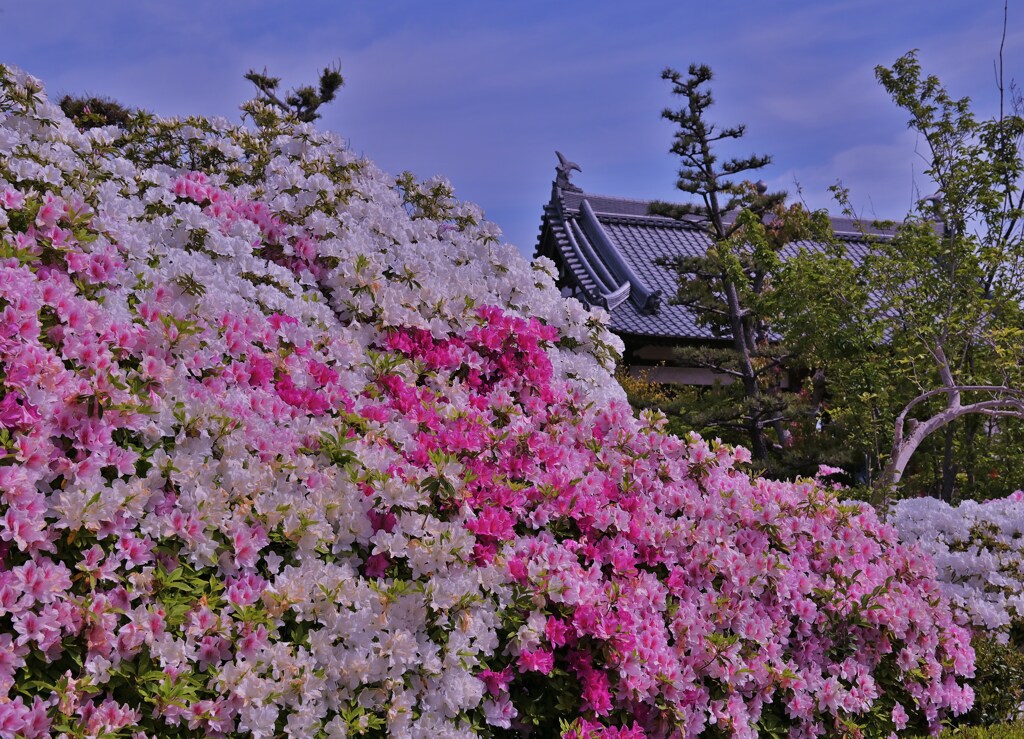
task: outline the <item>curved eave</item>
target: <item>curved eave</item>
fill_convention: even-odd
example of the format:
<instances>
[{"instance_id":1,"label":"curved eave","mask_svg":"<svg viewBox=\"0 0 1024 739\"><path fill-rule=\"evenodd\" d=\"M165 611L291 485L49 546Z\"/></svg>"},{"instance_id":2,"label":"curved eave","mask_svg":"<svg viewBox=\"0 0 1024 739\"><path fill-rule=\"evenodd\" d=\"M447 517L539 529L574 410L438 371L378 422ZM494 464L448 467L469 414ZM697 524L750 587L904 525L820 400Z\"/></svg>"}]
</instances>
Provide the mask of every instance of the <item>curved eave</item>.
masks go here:
<instances>
[{"instance_id":1,"label":"curved eave","mask_svg":"<svg viewBox=\"0 0 1024 739\"><path fill-rule=\"evenodd\" d=\"M629 284L631 289L629 299L642 313L657 313L662 299L662 291L653 289L646 284L622 255L599 221L588 200L584 199L581 203L580 214L580 233L585 234L596 257L619 282Z\"/></svg>"}]
</instances>

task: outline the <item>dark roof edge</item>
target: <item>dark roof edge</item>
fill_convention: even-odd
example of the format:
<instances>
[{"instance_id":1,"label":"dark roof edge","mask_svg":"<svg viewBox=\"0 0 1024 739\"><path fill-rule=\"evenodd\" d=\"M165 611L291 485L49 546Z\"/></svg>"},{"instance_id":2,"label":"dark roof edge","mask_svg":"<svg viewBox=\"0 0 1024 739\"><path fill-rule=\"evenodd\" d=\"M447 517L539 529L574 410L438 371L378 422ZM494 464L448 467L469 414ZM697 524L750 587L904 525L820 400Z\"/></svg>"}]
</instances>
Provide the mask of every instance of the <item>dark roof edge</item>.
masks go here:
<instances>
[{"instance_id":1,"label":"dark roof edge","mask_svg":"<svg viewBox=\"0 0 1024 739\"><path fill-rule=\"evenodd\" d=\"M618 278L629 283L631 287L629 298L644 313L656 313L662 300L662 290L650 289L622 256L604 230L588 201L584 199L581 203L581 211L582 229L592 243L595 250L608 265Z\"/></svg>"},{"instance_id":2,"label":"dark roof edge","mask_svg":"<svg viewBox=\"0 0 1024 739\"><path fill-rule=\"evenodd\" d=\"M652 226L664 228L693 229L696 225L695 220L679 219L653 214L639 214L608 209L619 203L635 208L639 206L649 206L654 200L610 196L580 191L566 193L556 186L552 196L564 214L572 214L580 212L582 202L586 201L603 222ZM892 238L900 222L884 219L852 218L848 216L835 216L830 214L829 219L833 232L836 237L845 241L856 240L865 241L878 238L887 239ZM567 203L566 194L580 201L580 207L573 207ZM598 207L594 206L594 201L603 201ZM937 224L936 228L941 229L943 224Z\"/></svg>"},{"instance_id":3,"label":"dark roof edge","mask_svg":"<svg viewBox=\"0 0 1024 739\"><path fill-rule=\"evenodd\" d=\"M698 224L694 221L676 219L659 215L640 215L613 213L594 209L594 213L598 216L601 222L619 225L630 225L653 226L676 229L691 230L698 228Z\"/></svg>"}]
</instances>

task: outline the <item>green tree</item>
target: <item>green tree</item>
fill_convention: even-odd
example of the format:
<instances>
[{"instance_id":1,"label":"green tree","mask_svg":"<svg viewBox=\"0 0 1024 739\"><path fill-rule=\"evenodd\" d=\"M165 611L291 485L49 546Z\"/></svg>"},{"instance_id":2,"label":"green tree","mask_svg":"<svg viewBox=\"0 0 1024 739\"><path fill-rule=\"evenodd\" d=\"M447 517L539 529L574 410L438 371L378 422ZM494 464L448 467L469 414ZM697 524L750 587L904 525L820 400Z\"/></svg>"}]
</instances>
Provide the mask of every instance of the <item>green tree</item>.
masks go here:
<instances>
[{"instance_id":1,"label":"green tree","mask_svg":"<svg viewBox=\"0 0 1024 739\"><path fill-rule=\"evenodd\" d=\"M60 99L59 105L66 116L80 129L89 129L109 125L123 126L127 125L133 113L131 109L110 98L92 95L74 96L67 94Z\"/></svg>"},{"instance_id":2,"label":"green tree","mask_svg":"<svg viewBox=\"0 0 1024 739\"><path fill-rule=\"evenodd\" d=\"M768 155L756 155L719 161L718 147L743 137L746 126L721 127L709 121L708 112L714 101L708 86L713 77L709 66L690 65L687 78L669 68L661 75L684 101L681 109L663 111L662 116L678 126L671 151L681 158L677 187L694 199L683 205L653 203L651 212L684 219L707 235L711 244L704 256L680 257L665 262L679 273L679 289L672 302L688 306L712 333L724 339L722 345L680 349L679 358L684 364L711 369L730 382L700 394L688 413L698 430L749 445L754 459L767 462L774 449L776 460L792 444L792 421L807 409L797 410L801 397L783 392L788 352L772 329L771 300L775 276L782 264L779 252L789 243L827 228L827 220L798 206L785 207L785 192L768 193L763 183L752 184L739 176L762 168L772 161ZM771 472L783 472L777 465L770 465Z\"/></svg>"},{"instance_id":3,"label":"green tree","mask_svg":"<svg viewBox=\"0 0 1024 739\"><path fill-rule=\"evenodd\" d=\"M861 264L839 255L829 259L807 254L788 263L784 277L788 304L782 307L788 341L827 374L831 396L849 439L866 457L878 495L887 497L911 475L914 488L951 499L959 486L962 494L985 494L985 476L1020 465L1024 382L1021 369L1024 340L1024 240L1021 181L1024 166L1021 147L1024 124L1019 97L1011 90L1009 112L1001 104L998 116L978 120L967 97L954 99L935 76L923 74L915 52L900 57L891 68L879 66L875 75L897 105L909 114L908 124L926 145L927 174L937 186L936 194L922 199L889 240L879 240ZM1001 493L1014 481L998 480ZM839 187L840 200L848 204L846 193Z\"/></svg>"},{"instance_id":4,"label":"green tree","mask_svg":"<svg viewBox=\"0 0 1024 739\"><path fill-rule=\"evenodd\" d=\"M340 72L340 67L336 65L331 67L324 67L316 86L306 85L295 88L280 96L278 90L281 80L268 74L266 68L261 72L250 70L244 77L255 85L257 91L257 100L271 106L286 115L293 115L301 122L312 122L320 117L319 108L335 99L337 93L344 83L344 79Z\"/></svg>"}]
</instances>

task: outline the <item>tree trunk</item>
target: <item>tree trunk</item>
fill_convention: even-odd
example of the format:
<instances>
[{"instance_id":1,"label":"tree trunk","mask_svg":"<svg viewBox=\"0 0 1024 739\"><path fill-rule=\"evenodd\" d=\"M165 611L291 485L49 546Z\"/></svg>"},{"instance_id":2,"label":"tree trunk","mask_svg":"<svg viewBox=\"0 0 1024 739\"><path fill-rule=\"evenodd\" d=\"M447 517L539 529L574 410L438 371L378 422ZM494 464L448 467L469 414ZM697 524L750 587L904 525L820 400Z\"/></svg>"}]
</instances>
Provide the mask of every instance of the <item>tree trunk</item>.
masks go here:
<instances>
[{"instance_id":1,"label":"tree trunk","mask_svg":"<svg viewBox=\"0 0 1024 739\"><path fill-rule=\"evenodd\" d=\"M909 461L920 445L930 434L946 426L958 418L972 414L979 414L987 416L1024 418L1024 391L1004 386L950 386L932 390L920 395L905 406L896 421L892 454L879 480L875 493L875 502L886 503L898 487ZM913 419L907 421L907 414L913 407L927 399L938 395L947 395L948 406L921 423ZM998 397L965 405L960 402L961 393L966 391L986 392ZM904 435L905 422L909 430L908 434Z\"/></svg>"},{"instance_id":2,"label":"tree trunk","mask_svg":"<svg viewBox=\"0 0 1024 739\"><path fill-rule=\"evenodd\" d=\"M941 489L940 494L940 499L948 503L952 503L953 493L958 468L955 463L953 455L953 451L955 431L955 426L950 425L945 428L944 451L943 456Z\"/></svg>"},{"instance_id":3,"label":"tree trunk","mask_svg":"<svg viewBox=\"0 0 1024 739\"><path fill-rule=\"evenodd\" d=\"M759 388L752 358L753 349L744 320L742 306L737 288L724 273L722 279L728 308L734 348L738 356L739 369L745 397L754 401L759 395ZM752 458L762 460L768 457L768 446L766 436L758 418L754 416L748 425L748 432L750 436Z\"/></svg>"},{"instance_id":4,"label":"tree trunk","mask_svg":"<svg viewBox=\"0 0 1024 739\"><path fill-rule=\"evenodd\" d=\"M765 433L756 419L748 426L751 443L751 454L754 459L762 460L767 459L769 452L768 442Z\"/></svg>"}]
</instances>

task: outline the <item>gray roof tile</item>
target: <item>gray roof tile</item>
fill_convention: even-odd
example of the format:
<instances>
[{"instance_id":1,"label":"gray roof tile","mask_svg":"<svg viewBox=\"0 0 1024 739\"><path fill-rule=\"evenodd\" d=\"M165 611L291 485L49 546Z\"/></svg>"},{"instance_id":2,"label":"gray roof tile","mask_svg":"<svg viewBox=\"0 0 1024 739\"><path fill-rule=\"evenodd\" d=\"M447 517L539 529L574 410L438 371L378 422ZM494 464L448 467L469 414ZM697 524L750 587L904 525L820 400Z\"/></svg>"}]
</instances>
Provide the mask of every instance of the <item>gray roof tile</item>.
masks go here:
<instances>
[{"instance_id":1,"label":"gray roof tile","mask_svg":"<svg viewBox=\"0 0 1024 739\"><path fill-rule=\"evenodd\" d=\"M603 196L554 188L552 200L544 209L542 236L547 232L554 240L554 249L596 306L600 303L593 281L580 264L568 241L565 231L567 223L578 218L583 200L587 200L612 244L637 275L648 287L661 290L664 296L658 312L642 313L633 302L627 300L610 311L612 329L619 333L679 340L703 340L725 338L700 325L694 312L685 306L673 305L669 302L676 292L677 278L673 269L657 265L659 258L683 256L701 256L712 243L709 237L692 223L649 214L650 201ZM835 235L843 241L851 258L859 262L869 251L872 238L886 238L892 235L892 229L844 218L832 218ZM824 245L811 241L798 241L788 246L782 254L788 258L802 249L820 250Z\"/></svg>"}]
</instances>

